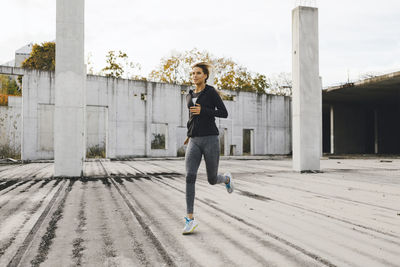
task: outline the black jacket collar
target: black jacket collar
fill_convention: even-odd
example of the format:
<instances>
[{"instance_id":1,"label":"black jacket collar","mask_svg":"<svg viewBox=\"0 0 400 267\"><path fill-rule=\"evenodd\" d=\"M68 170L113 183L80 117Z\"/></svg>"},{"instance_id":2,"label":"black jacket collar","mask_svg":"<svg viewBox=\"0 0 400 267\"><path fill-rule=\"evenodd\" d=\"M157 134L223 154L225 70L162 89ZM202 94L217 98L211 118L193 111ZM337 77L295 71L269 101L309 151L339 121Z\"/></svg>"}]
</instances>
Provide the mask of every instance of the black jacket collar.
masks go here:
<instances>
[{"instance_id":1,"label":"black jacket collar","mask_svg":"<svg viewBox=\"0 0 400 267\"><path fill-rule=\"evenodd\" d=\"M205 92L209 90L210 86L206 84L205 88L201 91L199 96L198 97L199 99L201 95L202 96ZM193 97L194 90L191 89L189 92L190 96Z\"/></svg>"}]
</instances>

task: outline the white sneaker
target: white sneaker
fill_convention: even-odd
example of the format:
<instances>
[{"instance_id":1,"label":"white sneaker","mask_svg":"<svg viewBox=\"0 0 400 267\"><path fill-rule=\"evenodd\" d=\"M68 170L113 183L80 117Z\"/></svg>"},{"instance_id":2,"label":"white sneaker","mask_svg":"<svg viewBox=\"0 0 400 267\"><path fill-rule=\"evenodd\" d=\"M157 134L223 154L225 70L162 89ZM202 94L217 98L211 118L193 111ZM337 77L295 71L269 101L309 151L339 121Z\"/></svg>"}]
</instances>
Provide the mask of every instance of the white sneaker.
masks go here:
<instances>
[{"instance_id":1,"label":"white sneaker","mask_svg":"<svg viewBox=\"0 0 400 267\"><path fill-rule=\"evenodd\" d=\"M226 188L228 193L232 193L234 190L234 185L233 178L230 172L228 172L224 174L224 176L229 178L229 183L224 185L227 187Z\"/></svg>"},{"instance_id":2,"label":"white sneaker","mask_svg":"<svg viewBox=\"0 0 400 267\"><path fill-rule=\"evenodd\" d=\"M182 233L184 235L193 233L193 231L197 228L198 224L198 222L194 219L190 219L186 217L185 218L186 221L185 226Z\"/></svg>"}]
</instances>

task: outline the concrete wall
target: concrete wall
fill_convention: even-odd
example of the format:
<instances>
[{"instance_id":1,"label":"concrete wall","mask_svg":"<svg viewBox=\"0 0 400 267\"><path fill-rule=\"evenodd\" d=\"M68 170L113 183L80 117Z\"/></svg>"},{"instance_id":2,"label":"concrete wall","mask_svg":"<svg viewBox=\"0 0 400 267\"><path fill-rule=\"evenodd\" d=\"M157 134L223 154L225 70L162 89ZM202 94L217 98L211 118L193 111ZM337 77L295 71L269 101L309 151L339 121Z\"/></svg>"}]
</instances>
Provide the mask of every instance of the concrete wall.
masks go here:
<instances>
[{"instance_id":1,"label":"concrete wall","mask_svg":"<svg viewBox=\"0 0 400 267\"><path fill-rule=\"evenodd\" d=\"M54 154L53 152L54 142L53 132L54 100L55 85L54 72L34 71L29 71L23 78L22 88L23 92L22 98L23 104L22 112L23 116L21 159L25 160L52 159Z\"/></svg>"},{"instance_id":2,"label":"concrete wall","mask_svg":"<svg viewBox=\"0 0 400 267\"><path fill-rule=\"evenodd\" d=\"M107 130L107 144L106 155L111 158L122 157L145 156L175 156L177 151L177 141L182 140L182 132L177 128L182 126L181 90L187 90L187 88L176 85L119 79L115 79L89 75L87 79L87 104L100 107L107 108L107 115L108 119ZM164 129L166 140L166 149L151 149L151 142L153 135Z\"/></svg>"},{"instance_id":3,"label":"concrete wall","mask_svg":"<svg viewBox=\"0 0 400 267\"><path fill-rule=\"evenodd\" d=\"M226 128L227 135L225 138L225 155L230 155L230 146L234 144L235 148L234 155L241 155L243 150L243 129L249 129L253 130L254 136L254 141L252 145L252 149L254 155L272 154L287 154L291 153L291 119L290 114L291 102L289 97L260 94L245 92L240 92L235 96L236 101L224 101L229 114L227 119L215 119L221 135Z\"/></svg>"},{"instance_id":4,"label":"concrete wall","mask_svg":"<svg viewBox=\"0 0 400 267\"><path fill-rule=\"evenodd\" d=\"M19 157L21 148L21 133L22 119L21 112L22 98L17 96L8 96L8 106L0 106L0 151L8 154L0 155L0 157L8 156L6 157Z\"/></svg>"},{"instance_id":5,"label":"concrete wall","mask_svg":"<svg viewBox=\"0 0 400 267\"><path fill-rule=\"evenodd\" d=\"M88 149L97 147L105 151L106 151L107 137L108 112L108 108L101 106L94 106L88 105L86 109L86 146Z\"/></svg>"},{"instance_id":6,"label":"concrete wall","mask_svg":"<svg viewBox=\"0 0 400 267\"><path fill-rule=\"evenodd\" d=\"M190 87L169 84L108 78L99 76L88 75L86 81L86 93L87 113L86 118L87 148L105 143L106 157L111 158L118 158L143 156L154 157L176 156L178 149L183 149L183 142L186 137L186 123L188 119L188 111L186 106L185 95ZM291 154L291 120L290 116L291 102L290 97L267 95L261 95L254 93L241 92L236 94L235 101L224 101L230 116L226 119L216 119L216 124L220 131L220 137L224 139L224 154L242 155L243 129L252 129L253 135L252 154ZM23 143L22 156L23 160L49 159L53 158L54 138L52 130L54 115L54 72L27 71L23 78L24 119L21 138ZM156 134L163 134L165 138L165 148L152 149L151 144Z\"/></svg>"}]
</instances>

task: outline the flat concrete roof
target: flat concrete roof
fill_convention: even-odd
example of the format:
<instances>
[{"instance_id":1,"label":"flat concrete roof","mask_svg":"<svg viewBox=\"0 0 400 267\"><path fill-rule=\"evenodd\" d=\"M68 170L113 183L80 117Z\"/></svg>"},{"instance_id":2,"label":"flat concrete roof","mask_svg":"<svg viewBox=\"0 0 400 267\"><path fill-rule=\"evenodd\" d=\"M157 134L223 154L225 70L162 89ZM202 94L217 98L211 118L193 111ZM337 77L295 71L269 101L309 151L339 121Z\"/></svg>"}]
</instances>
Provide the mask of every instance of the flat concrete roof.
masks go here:
<instances>
[{"instance_id":1,"label":"flat concrete roof","mask_svg":"<svg viewBox=\"0 0 400 267\"><path fill-rule=\"evenodd\" d=\"M399 72L395 72L370 78L352 83L348 83L338 86L329 87L323 90L323 103L345 102L362 103L375 103L379 104L392 103L399 103L400 99L400 70Z\"/></svg>"},{"instance_id":2,"label":"flat concrete roof","mask_svg":"<svg viewBox=\"0 0 400 267\"><path fill-rule=\"evenodd\" d=\"M193 235L182 236L185 212L185 164L183 160L85 161L85 177L76 179L53 179L54 163L0 164L0 266L26 266L30 265L57 266L286 266L397 266L400 261L400 159L393 158L349 159L331 159L321 160L321 172L302 174L291 171L291 159L268 160L257 158L253 160L220 160L220 172L232 171L236 187L234 194L228 194L223 185L208 185L204 161L200 167L196 185L195 217L200 224Z\"/></svg>"}]
</instances>

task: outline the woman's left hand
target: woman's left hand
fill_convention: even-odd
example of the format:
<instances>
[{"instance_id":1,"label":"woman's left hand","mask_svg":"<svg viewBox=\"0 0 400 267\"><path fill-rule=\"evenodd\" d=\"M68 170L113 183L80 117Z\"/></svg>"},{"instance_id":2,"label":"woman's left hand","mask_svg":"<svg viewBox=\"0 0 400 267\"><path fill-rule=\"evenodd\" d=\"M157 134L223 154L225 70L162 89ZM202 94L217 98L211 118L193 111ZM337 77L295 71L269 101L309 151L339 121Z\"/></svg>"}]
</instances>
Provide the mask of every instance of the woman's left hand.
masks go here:
<instances>
[{"instance_id":1,"label":"woman's left hand","mask_svg":"<svg viewBox=\"0 0 400 267\"><path fill-rule=\"evenodd\" d=\"M196 103L196 106L194 106L190 107L190 112L195 115L199 115L201 111L201 105Z\"/></svg>"}]
</instances>

